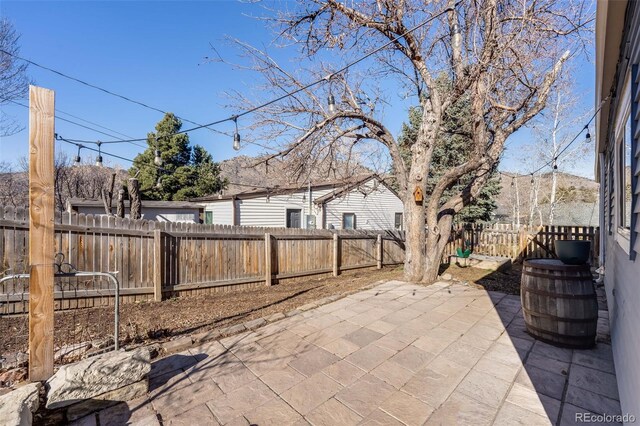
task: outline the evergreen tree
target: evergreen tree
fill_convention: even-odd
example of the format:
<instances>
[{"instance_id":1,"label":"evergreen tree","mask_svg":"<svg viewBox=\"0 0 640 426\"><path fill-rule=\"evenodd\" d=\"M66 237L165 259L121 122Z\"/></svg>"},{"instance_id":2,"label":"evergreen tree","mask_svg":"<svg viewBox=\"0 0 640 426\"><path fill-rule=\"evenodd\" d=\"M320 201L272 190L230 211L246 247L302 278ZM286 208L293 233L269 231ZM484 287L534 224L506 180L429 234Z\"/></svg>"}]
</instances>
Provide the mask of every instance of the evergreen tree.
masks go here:
<instances>
[{"instance_id":1,"label":"evergreen tree","mask_svg":"<svg viewBox=\"0 0 640 426\"><path fill-rule=\"evenodd\" d=\"M219 165L203 147L199 146L191 147L188 134L178 134L183 124L173 113L167 113L160 122L156 125L155 132L148 133L147 140L149 147L143 152L135 157L133 165L129 172L133 177L137 172L143 198L151 200L185 200L211 194L226 187L227 181L221 178ZM162 171L154 166L155 150L159 150L162 161Z\"/></svg>"},{"instance_id":2,"label":"evergreen tree","mask_svg":"<svg viewBox=\"0 0 640 426\"><path fill-rule=\"evenodd\" d=\"M428 199L432 189L444 172L448 169L463 163L473 154L468 151L470 125L472 121L468 102L464 100L451 107L444 118L442 130L436 142L430 171L427 181L427 190L425 195ZM493 172L491 178L471 204L462 209L456 216L456 221L462 223L471 223L491 220L491 214L497 207L495 200L500 191L500 184L497 172ZM410 160L411 152L409 148L417 138L417 134L422 118L422 111L420 107L412 107L409 111L408 123L404 123L398 141L406 164L410 164L405 160ZM442 205L455 193L466 186L471 181L471 176L462 176L446 193L442 200ZM447 84L443 79L439 79L439 85L443 86Z\"/></svg>"}]
</instances>

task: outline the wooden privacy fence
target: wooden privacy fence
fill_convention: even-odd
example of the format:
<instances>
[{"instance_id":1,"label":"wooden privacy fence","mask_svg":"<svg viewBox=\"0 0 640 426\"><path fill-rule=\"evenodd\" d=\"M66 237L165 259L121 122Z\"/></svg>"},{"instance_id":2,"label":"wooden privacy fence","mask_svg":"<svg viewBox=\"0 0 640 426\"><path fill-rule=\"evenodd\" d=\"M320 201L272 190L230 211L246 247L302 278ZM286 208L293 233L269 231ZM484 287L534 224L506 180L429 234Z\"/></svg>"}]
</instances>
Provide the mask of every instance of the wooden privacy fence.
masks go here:
<instances>
[{"instance_id":1,"label":"wooden privacy fence","mask_svg":"<svg viewBox=\"0 0 640 426\"><path fill-rule=\"evenodd\" d=\"M123 302L202 294L249 286L270 285L279 280L322 274L338 275L341 271L400 264L404 261L404 234L396 231L373 233L364 232L245 227L145 221L103 216L64 213L57 215L55 223L55 251L64 254L66 262L83 271L118 271ZM0 273L14 274L28 272L28 211L20 208L0 207ZM57 280L54 295L56 309L73 309L112 303L113 288L94 279L65 278ZM25 312L28 308L28 282L11 282L0 288L0 314Z\"/></svg>"},{"instance_id":2,"label":"wooden privacy fence","mask_svg":"<svg viewBox=\"0 0 640 426\"><path fill-rule=\"evenodd\" d=\"M523 225L519 226L508 224L463 224L457 226L452 233L443 255L443 261L448 261L448 257L456 254L457 248L471 248L477 254L510 258L519 261L531 258L554 258L554 244L556 240L570 239L591 241L590 263L597 266L598 261L599 239L599 228L591 226L572 226L548 225L528 227Z\"/></svg>"}]
</instances>

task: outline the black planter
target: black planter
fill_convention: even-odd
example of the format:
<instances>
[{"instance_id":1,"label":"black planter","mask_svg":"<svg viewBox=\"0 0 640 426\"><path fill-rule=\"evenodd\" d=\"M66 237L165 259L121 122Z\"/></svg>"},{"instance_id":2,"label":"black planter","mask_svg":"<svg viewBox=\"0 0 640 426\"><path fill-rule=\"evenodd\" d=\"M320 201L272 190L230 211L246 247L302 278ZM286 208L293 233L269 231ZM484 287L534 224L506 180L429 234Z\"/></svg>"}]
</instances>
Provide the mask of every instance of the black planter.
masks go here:
<instances>
[{"instance_id":1,"label":"black planter","mask_svg":"<svg viewBox=\"0 0 640 426\"><path fill-rule=\"evenodd\" d=\"M556 256L565 264L572 265L579 265L587 263L589 259L591 243L590 241L572 240L556 240L554 244Z\"/></svg>"}]
</instances>

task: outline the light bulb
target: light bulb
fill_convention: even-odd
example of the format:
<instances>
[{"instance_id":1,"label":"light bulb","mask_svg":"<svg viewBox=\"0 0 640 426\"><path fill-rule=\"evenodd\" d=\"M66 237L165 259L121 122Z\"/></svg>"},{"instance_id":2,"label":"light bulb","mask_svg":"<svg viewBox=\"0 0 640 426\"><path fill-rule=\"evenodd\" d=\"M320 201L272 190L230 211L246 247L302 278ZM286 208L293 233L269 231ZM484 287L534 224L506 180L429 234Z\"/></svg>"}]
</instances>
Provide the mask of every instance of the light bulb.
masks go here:
<instances>
[{"instance_id":1,"label":"light bulb","mask_svg":"<svg viewBox=\"0 0 640 426\"><path fill-rule=\"evenodd\" d=\"M335 99L333 95L331 93L328 98L328 104L330 114L335 112Z\"/></svg>"},{"instance_id":2,"label":"light bulb","mask_svg":"<svg viewBox=\"0 0 640 426\"><path fill-rule=\"evenodd\" d=\"M81 164L81 157L78 155L77 155L74 160L74 166L80 166Z\"/></svg>"},{"instance_id":3,"label":"light bulb","mask_svg":"<svg viewBox=\"0 0 640 426\"><path fill-rule=\"evenodd\" d=\"M238 132L236 131L234 134L233 149L237 151L240 150L241 146L240 145L240 136Z\"/></svg>"},{"instance_id":4,"label":"light bulb","mask_svg":"<svg viewBox=\"0 0 640 426\"><path fill-rule=\"evenodd\" d=\"M103 159L101 155L99 155L96 157L96 161L95 165L99 167L102 167L103 165Z\"/></svg>"},{"instance_id":5,"label":"light bulb","mask_svg":"<svg viewBox=\"0 0 640 426\"><path fill-rule=\"evenodd\" d=\"M157 166L162 166L163 162L162 157L161 159L161 154L159 150L155 150L154 164Z\"/></svg>"}]
</instances>

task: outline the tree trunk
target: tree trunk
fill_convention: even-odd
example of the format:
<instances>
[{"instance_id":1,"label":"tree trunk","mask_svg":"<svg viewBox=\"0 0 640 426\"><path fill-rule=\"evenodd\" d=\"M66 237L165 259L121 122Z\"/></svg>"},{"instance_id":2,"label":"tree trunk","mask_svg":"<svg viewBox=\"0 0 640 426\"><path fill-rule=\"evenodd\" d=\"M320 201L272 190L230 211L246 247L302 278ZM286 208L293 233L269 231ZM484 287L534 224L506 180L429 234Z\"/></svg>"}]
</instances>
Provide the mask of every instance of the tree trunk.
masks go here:
<instances>
[{"instance_id":1,"label":"tree trunk","mask_svg":"<svg viewBox=\"0 0 640 426\"><path fill-rule=\"evenodd\" d=\"M139 181L134 178L130 178L129 181L130 206L130 219L141 219L141 204L139 186Z\"/></svg>"},{"instance_id":2,"label":"tree trunk","mask_svg":"<svg viewBox=\"0 0 640 426\"><path fill-rule=\"evenodd\" d=\"M116 173L112 173L110 179L108 186L108 189L102 188L102 196L105 212L108 216L112 216L112 208L113 192L115 183Z\"/></svg>"},{"instance_id":3,"label":"tree trunk","mask_svg":"<svg viewBox=\"0 0 640 426\"><path fill-rule=\"evenodd\" d=\"M424 271L425 227L425 220L424 209L421 204L416 203L411 189L406 191L404 199L405 226L406 232L405 252L404 275L404 279L411 282L418 282L422 280Z\"/></svg>"},{"instance_id":4,"label":"tree trunk","mask_svg":"<svg viewBox=\"0 0 640 426\"><path fill-rule=\"evenodd\" d=\"M557 170L553 168L552 173L551 191L550 196L550 207L548 221L548 225L553 225L554 219L555 210L557 205ZM554 163L555 166L555 160Z\"/></svg>"},{"instance_id":5,"label":"tree trunk","mask_svg":"<svg viewBox=\"0 0 640 426\"><path fill-rule=\"evenodd\" d=\"M124 194L124 189L120 189L118 192L117 204L116 209L116 216L122 218L126 217L125 216Z\"/></svg>"}]
</instances>

